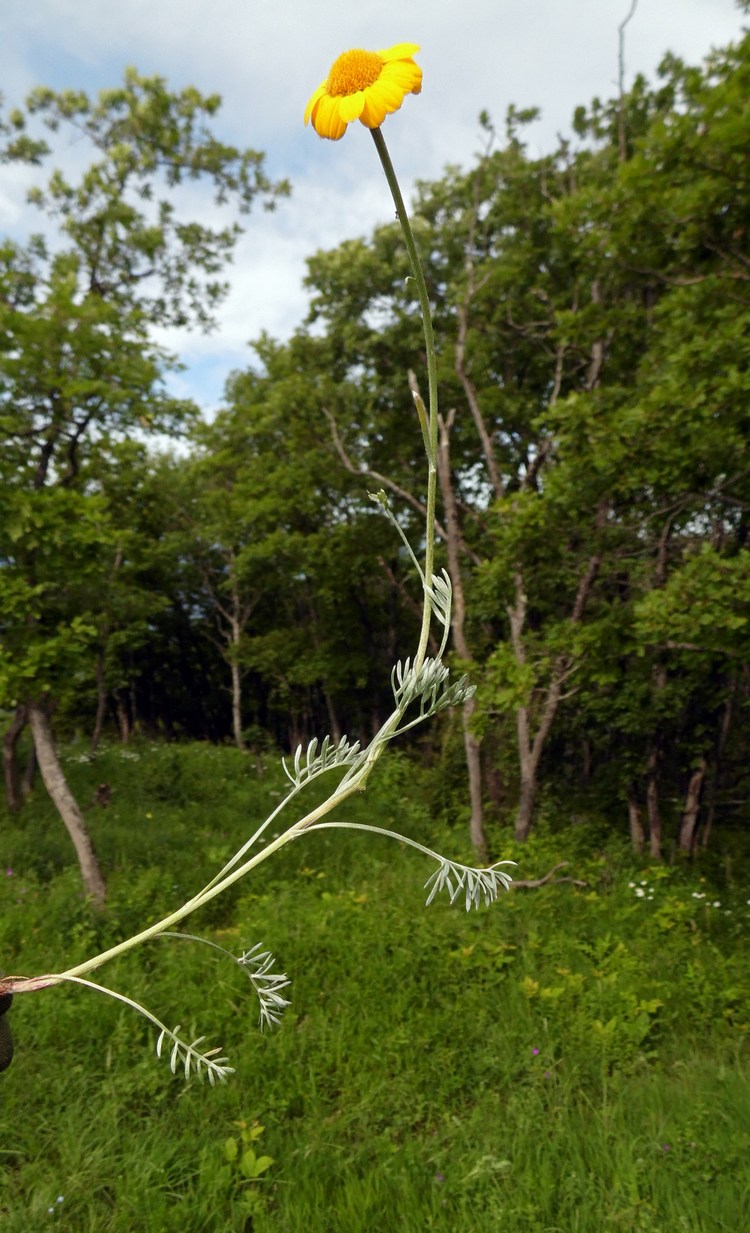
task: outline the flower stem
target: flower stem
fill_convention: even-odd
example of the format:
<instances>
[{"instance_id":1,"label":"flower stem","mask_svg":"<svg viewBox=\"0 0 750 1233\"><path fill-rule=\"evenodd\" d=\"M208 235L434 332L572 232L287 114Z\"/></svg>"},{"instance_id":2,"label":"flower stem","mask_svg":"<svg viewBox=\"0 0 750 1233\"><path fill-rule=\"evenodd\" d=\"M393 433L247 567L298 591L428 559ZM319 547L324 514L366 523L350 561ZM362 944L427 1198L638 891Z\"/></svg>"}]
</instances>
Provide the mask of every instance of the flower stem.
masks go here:
<instances>
[{"instance_id":1,"label":"flower stem","mask_svg":"<svg viewBox=\"0 0 750 1233\"><path fill-rule=\"evenodd\" d=\"M429 417L427 438L428 484L426 505L425 587L430 587L434 570L435 518L437 483L438 403L437 382L437 365L431 312L425 279L413 233L396 175L381 129L370 130L393 198L416 284L423 325L428 373ZM415 663L418 669L422 666L426 654L431 616L430 596L425 588L421 635Z\"/></svg>"}]
</instances>

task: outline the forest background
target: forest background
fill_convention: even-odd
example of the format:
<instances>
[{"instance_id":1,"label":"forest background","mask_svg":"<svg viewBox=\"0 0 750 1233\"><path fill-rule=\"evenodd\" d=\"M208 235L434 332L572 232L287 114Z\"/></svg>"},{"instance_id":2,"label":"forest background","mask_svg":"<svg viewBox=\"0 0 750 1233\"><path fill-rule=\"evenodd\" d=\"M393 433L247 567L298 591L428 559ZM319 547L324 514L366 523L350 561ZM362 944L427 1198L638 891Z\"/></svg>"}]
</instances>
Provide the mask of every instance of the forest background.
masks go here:
<instances>
[{"instance_id":1,"label":"forest background","mask_svg":"<svg viewBox=\"0 0 750 1233\"><path fill-rule=\"evenodd\" d=\"M409 537L418 543L423 512L421 450L408 373L422 371L420 325L395 224L309 259L309 317L287 342L258 338L254 365L228 379L224 405L210 424L164 384L173 361L156 340L160 327L210 322L236 231L182 217L173 196L190 178L207 178L221 203L274 205L287 188L268 179L261 154L221 144L210 127L219 100L132 73L100 97L42 89L3 116L3 158L40 169L31 202L57 227L56 240L5 241L0 254L0 703L3 709L8 880L62 877L67 858L34 789L35 762L74 841L88 892L102 903L112 859L113 736L138 759L143 742L234 744L245 768L264 769L271 749L289 749L325 732L367 740L388 710L391 666L419 627L407 562L367 491L385 487ZM571 854L595 833L592 859L608 863L622 838L650 859L715 852L726 888L736 887L731 863L746 860L750 581L748 461L750 40L746 37L693 68L667 55L657 78L576 111L573 134L545 157L531 157L523 142L532 113L511 109L501 130L483 115L484 148L473 164L419 186L412 217L425 262L440 357L439 554L454 586L453 663L477 682L477 695L407 751L433 820L483 856L506 855L508 842L565 833ZM682 910L696 891L669 898L665 929L690 929L721 955L722 979L702 991L733 1040L744 1039L747 990L730 973L739 940ZM635 1001L598 1015L601 1048L626 1065L640 1064L664 1000L643 988ZM78 180L55 168L54 142L72 129L91 143L95 158ZM549 1004L580 993L574 973L556 954L557 985L526 972L525 1001L550 987ZM102 782L79 781L95 827L85 824L70 748ZM648 1228L655 1199L631 1197L631 1228ZM505 1156L479 1174L501 1188ZM184 793L184 768L176 751L170 788ZM598 1053L596 1084L606 1087L611 1058ZM80 941L110 927L83 921ZM10 951L38 944L16 935L5 940ZM402 782L384 808L404 809ZM597 958L601 994L608 948Z\"/></svg>"}]
</instances>

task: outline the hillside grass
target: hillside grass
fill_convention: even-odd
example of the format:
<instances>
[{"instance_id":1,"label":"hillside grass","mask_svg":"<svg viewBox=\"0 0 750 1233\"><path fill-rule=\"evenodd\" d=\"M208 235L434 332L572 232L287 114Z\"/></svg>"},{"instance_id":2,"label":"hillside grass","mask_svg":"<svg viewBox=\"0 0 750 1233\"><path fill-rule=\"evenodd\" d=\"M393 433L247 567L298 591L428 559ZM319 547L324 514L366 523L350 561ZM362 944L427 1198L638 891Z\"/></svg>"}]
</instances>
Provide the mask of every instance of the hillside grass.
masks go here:
<instances>
[{"instance_id":1,"label":"hillside grass","mask_svg":"<svg viewBox=\"0 0 750 1233\"><path fill-rule=\"evenodd\" d=\"M371 835L329 831L305 836L186 926L238 952L262 941L292 979L292 1004L275 1033L259 1033L257 1003L244 975L209 949L178 941L155 941L97 973L96 978L143 1001L161 1019L223 1046L238 1071L223 1088L185 1082L155 1057L152 1028L124 1006L83 989L55 988L16 998L10 1015L18 1046L12 1067L0 1078L0 1228L11 1233L57 1228L68 1233L371 1233L375 1229L477 1233L736 1233L750 1226L750 889L736 839L694 866L644 864L612 831L560 819L518 850L502 835L494 856L519 860L518 878L533 879L564 859L572 881L512 891L489 909L470 913L440 900L425 910L423 884L433 867L411 850ZM229 748L144 744L105 750L92 762L72 747L65 767L84 806L109 880L108 910L98 919L85 902L64 830L39 788L18 819L0 815L0 968L19 974L59 969L113 943L174 906L203 883L278 798L280 775ZM368 793L341 814L401 830L458 858L469 859L463 818L452 825L433 780L403 757L386 758ZM108 809L92 804L100 782L112 787Z\"/></svg>"}]
</instances>

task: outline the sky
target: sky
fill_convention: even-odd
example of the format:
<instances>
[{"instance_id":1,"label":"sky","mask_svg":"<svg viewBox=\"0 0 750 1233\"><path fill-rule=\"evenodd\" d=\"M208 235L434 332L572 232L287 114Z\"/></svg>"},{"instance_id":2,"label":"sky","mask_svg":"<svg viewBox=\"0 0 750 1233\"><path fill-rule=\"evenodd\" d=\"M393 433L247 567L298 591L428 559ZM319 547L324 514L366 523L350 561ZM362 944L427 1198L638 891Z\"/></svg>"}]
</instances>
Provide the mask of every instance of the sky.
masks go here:
<instances>
[{"instance_id":1,"label":"sky","mask_svg":"<svg viewBox=\"0 0 750 1233\"><path fill-rule=\"evenodd\" d=\"M369 133L355 122L340 142L321 141L302 121L305 104L339 53L353 47L377 49L401 42L419 43L418 61L424 74L422 94L405 99L402 109L387 119L383 130L406 198L416 179L437 179L447 164L469 166L482 144L477 116L485 109L501 131L508 105L541 108L541 118L524 131L532 156L552 148L557 133L568 135L574 107L618 93L618 26L627 17L631 0L384 0L359 6L349 0L141 0L0 0L0 89L8 105L17 104L35 84L94 91L119 84L125 66L163 75L175 90L191 85L224 98L215 125L219 139L265 152L267 175L291 180L293 194L272 213L252 212L228 273L231 291L219 312L218 328L209 335L172 331L162 339L185 363L185 372L169 380L174 393L195 399L208 415L219 405L227 374L252 362L249 342L263 331L283 340L302 322L308 301L302 283L306 258L393 218L393 208ZM626 88L638 71L653 79L662 55L668 50L693 63L739 37L747 18L731 0L639 0L625 31L624 62ZM24 203L28 172L0 168L0 233L22 238L39 223ZM194 203L201 212L209 208L206 197Z\"/></svg>"}]
</instances>

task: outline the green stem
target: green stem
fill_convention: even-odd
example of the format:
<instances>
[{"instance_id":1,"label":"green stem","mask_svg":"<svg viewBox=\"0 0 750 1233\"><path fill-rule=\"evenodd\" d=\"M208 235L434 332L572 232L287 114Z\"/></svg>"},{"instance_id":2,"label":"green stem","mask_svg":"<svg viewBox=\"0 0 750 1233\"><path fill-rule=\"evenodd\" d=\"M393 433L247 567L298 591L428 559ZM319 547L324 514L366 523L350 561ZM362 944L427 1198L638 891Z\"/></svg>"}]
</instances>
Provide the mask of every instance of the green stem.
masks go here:
<instances>
[{"instance_id":1,"label":"green stem","mask_svg":"<svg viewBox=\"0 0 750 1233\"><path fill-rule=\"evenodd\" d=\"M393 165L380 128L374 128L371 132L394 202L416 284L423 324L428 375L429 406L428 445L428 484L426 508L425 582L429 587L434 571L435 518L437 483L438 404L437 381L437 363L430 305L422 267L411 226ZM431 605L429 596L425 589L421 634L415 662L418 668L422 666L426 654L431 618Z\"/></svg>"}]
</instances>

